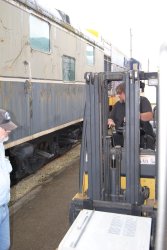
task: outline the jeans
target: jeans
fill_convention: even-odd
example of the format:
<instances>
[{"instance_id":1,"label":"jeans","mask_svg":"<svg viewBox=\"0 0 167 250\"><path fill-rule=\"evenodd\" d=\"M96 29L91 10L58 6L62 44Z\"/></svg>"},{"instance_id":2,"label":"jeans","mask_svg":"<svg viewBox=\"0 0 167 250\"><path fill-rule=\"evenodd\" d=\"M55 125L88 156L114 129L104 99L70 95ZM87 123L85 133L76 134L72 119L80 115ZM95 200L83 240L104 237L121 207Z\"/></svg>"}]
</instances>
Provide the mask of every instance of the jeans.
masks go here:
<instances>
[{"instance_id":1,"label":"jeans","mask_svg":"<svg viewBox=\"0 0 167 250\"><path fill-rule=\"evenodd\" d=\"M8 250L10 246L10 237L9 220L9 209L7 203L6 205L0 206L0 250Z\"/></svg>"}]
</instances>

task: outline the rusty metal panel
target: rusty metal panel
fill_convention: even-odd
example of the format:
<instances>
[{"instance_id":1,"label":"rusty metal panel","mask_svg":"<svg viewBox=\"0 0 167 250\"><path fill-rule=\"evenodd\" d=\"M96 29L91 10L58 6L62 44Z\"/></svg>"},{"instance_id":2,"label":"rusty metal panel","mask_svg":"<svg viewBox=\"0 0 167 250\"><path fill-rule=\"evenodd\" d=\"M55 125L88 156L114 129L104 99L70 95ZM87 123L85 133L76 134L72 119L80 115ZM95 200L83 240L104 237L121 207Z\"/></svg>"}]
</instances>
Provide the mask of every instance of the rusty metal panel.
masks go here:
<instances>
[{"instance_id":1,"label":"rusty metal panel","mask_svg":"<svg viewBox=\"0 0 167 250\"><path fill-rule=\"evenodd\" d=\"M12 132L10 136L10 141L24 137L30 134L29 109L29 104L28 106L29 100L29 96L25 91L25 83L23 82L4 81L0 81L0 108L7 110L10 112L12 119L18 126L18 127L13 134Z\"/></svg>"},{"instance_id":2,"label":"rusty metal panel","mask_svg":"<svg viewBox=\"0 0 167 250\"><path fill-rule=\"evenodd\" d=\"M85 84L65 84L33 82L25 81L21 82L13 81L0 81L0 108L7 110L11 113L12 119L19 127L11 134L9 142L11 142L28 137L40 132L44 133L48 130L67 123L83 118L84 107L85 101Z\"/></svg>"},{"instance_id":3,"label":"rusty metal panel","mask_svg":"<svg viewBox=\"0 0 167 250\"><path fill-rule=\"evenodd\" d=\"M32 83L32 110L31 123L32 133L36 133L48 129L82 118L83 118L83 114L85 98L85 85L71 84L39 83Z\"/></svg>"}]
</instances>

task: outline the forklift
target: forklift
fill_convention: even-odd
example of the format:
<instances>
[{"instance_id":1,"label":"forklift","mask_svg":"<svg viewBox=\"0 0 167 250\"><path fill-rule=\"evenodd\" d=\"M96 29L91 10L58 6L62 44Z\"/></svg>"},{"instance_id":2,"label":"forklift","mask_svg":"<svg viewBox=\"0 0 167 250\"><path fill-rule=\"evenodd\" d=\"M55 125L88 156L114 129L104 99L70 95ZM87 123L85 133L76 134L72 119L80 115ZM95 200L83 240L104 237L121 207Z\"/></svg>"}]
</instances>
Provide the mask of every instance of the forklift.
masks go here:
<instances>
[{"instance_id":1,"label":"forklift","mask_svg":"<svg viewBox=\"0 0 167 250\"><path fill-rule=\"evenodd\" d=\"M122 239L127 243L136 229L142 237L133 238L133 246L127 249L155 249L155 236L156 228L157 206L157 149L153 150L145 148L140 148L140 123L139 118L140 88L144 88L141 82L148 81L148 85L154 86L158 89L158 72L145 72L137 70L131 70L124 72L106 72L96 73L88 72L85 74L86 88L86 98L80 159L80 168L79 191L72 200L70 208L70 223L76 224L77 228L83 227L83 232L95 212L94 229L99 217L103 215L106 222L110 220L108 216L117 216L112 218L112 226L116 220L115 229L110 228L106 233L112 232L115 247L108 248L103 245L103 249L126 249L118 245ZM124 137L124 146L113 146L112 139L113 134L109 134L107 123L109 111L108 106L108 85L115 81L124 83L126 91L126 103L125 107L126 121L125 125L122 130ZM125 230L129 239L122 238L118 238L116 243L115 233L119 231L120 221L125 221L128 230ZM70 244L76 249L101 249L98 245L89 247L85 246L80 248L76 247L83 233L76 231L73 226L77 238ZM130 219L135 219L135 223L139 223L139 228L134 224L134 220L129 224ZM82 221L82 226L78 226L76 219ZM134 247L134 242L140 242L140 245ZM103 240L107 245L108 236ZM85 214L78 219L83 210ZM144 234L150 237L144 240ZM148 140L146 135L145 140ZM142 221L137 222L138 219Z\"/></svg>"}]
</instances>

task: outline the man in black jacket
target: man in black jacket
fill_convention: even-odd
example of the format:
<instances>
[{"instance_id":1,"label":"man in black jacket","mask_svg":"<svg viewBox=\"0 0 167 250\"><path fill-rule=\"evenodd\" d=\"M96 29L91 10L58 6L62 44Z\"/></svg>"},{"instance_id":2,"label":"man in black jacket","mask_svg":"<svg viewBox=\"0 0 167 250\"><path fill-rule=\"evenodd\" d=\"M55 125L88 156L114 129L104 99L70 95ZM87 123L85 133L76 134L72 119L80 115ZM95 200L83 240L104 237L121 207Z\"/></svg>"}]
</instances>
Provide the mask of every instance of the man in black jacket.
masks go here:
<instances>
[{"instance_id":1,"label":"man in black jacket","mask_svg":"<svg viewBox=\"0 0 167 250\"><path fill-rule=\"evenodd\" d=\"M149 101L146 97L140 96L140 132L141 130L140 137L140 147L154 149L155 147L154 142L155 144L155 137L152 126L151 125L149 121L153 120L153 115L151 105ZM119 132L120 128L124 126L123 125L125 121L125 85L126 84L122 83L116 87L116 92L120 100L115 104L109 116L108 123L109 127L115 127L116 132L117 133L113 135L114 145L119 145L123 146L124 141L123 137L123 133Z\"/></svg>"}]
</instances>

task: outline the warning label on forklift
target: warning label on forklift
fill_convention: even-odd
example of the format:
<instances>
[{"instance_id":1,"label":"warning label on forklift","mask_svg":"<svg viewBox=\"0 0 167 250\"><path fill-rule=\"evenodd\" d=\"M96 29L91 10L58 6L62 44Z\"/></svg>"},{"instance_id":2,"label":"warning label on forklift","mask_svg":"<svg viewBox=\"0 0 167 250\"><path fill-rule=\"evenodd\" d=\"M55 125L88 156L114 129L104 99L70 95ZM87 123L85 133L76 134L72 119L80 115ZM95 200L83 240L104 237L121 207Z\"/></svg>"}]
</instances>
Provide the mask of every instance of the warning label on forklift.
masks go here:
<instances>
[{"instance_id":1,"label":"warning label on forklift","mask_svg":"<svg viewBox=\"0 0 167 250\"><path fill-rule=\"evenodd\" d=\"M145 165L143 164L148 165L155 165L155 155L140 155L140 164L142 164Z\"/></svg>"}]
</instances>

